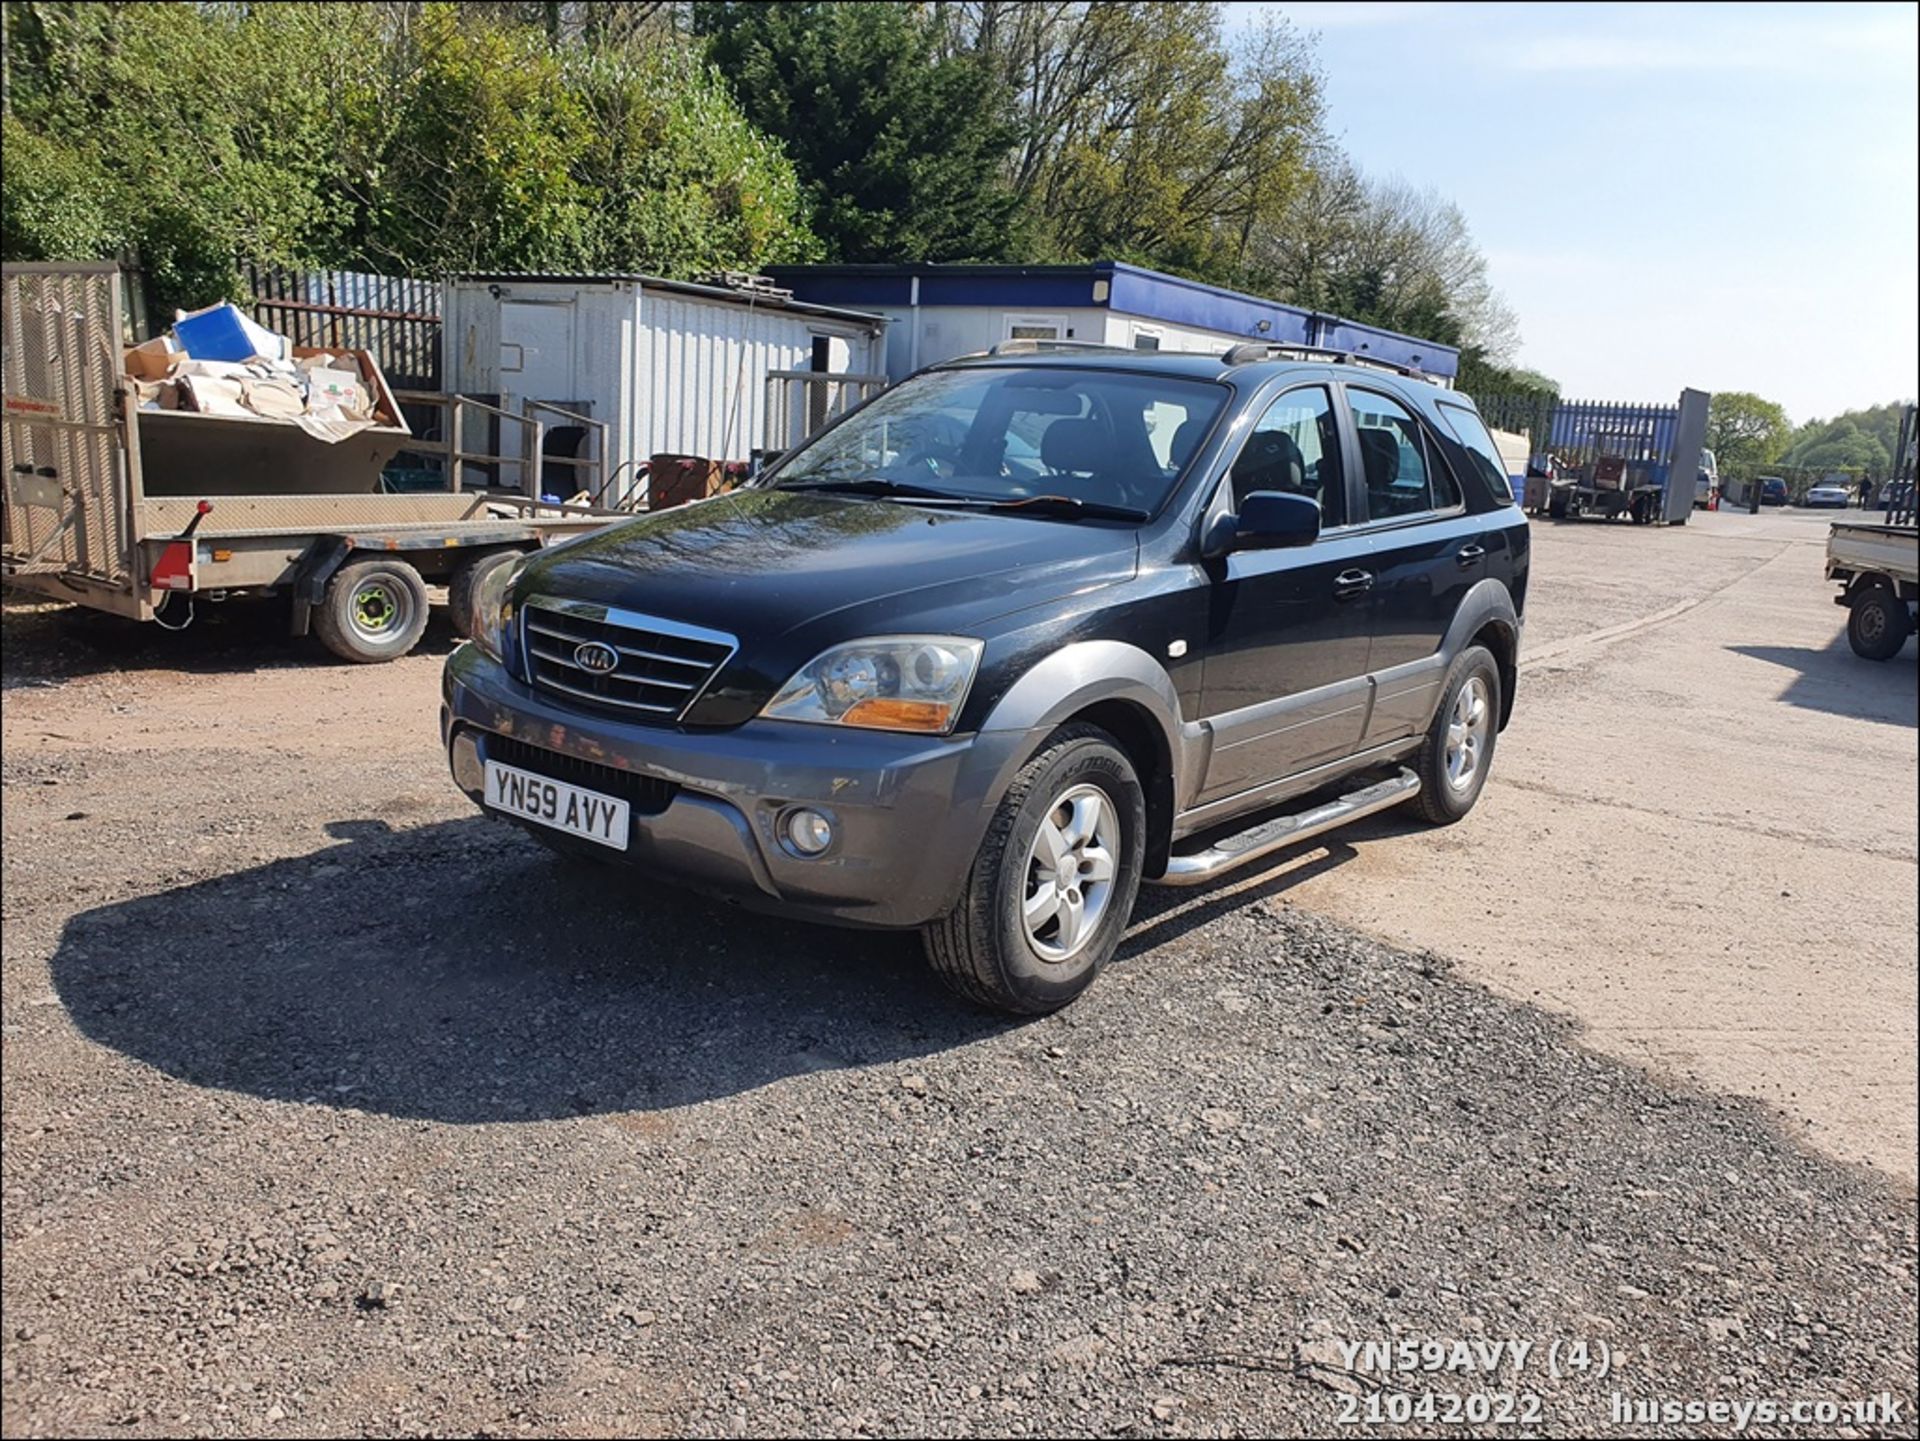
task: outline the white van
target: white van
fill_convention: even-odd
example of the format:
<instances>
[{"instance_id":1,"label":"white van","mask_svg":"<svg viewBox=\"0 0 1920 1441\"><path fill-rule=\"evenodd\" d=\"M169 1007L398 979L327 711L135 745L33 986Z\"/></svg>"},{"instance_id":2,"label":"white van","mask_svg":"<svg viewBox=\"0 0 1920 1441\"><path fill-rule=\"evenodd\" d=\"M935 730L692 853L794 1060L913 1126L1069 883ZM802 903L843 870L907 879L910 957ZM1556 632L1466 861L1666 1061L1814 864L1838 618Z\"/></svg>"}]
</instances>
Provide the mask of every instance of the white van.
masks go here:
<instances>
[{"instance_id":1,"label":"white van","mask_svg":"<svg viewBox=\"0 0 1920 1441\"><path fill-rule=\"evenodd\" d=\"M1719 491L1719 482L1716 458L1711 450L1703 447L1700 452L1700 461L1693 508L1700 509L1710 508Z\"/></svg>"}]
</instances>

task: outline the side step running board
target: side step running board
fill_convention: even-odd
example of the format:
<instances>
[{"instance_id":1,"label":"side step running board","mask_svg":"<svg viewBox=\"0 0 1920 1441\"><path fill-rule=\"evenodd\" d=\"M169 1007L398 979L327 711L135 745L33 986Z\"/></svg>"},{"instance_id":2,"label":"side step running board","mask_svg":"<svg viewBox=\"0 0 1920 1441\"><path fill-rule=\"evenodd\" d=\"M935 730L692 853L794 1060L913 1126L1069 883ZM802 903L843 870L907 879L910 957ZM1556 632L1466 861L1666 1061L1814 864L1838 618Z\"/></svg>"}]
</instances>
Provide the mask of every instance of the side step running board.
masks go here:
<instances>
[{"instance_id":1,"label":"side step running board","mask_svg":"<svg viewBox=\"0 0 1920 1441\"><path fill-rule=\"evenodd\" d=\"M1148 883L1172 886L1200 885L1226 872L1286 846L1304 840L1397 805L1418 793L1421 780L1410 770L1402 769L1396 776L1342 796L1306 812L1277 817L1230 836L1203 851L1170 857L1164 876Z\"/></svg>"}]
</instances>

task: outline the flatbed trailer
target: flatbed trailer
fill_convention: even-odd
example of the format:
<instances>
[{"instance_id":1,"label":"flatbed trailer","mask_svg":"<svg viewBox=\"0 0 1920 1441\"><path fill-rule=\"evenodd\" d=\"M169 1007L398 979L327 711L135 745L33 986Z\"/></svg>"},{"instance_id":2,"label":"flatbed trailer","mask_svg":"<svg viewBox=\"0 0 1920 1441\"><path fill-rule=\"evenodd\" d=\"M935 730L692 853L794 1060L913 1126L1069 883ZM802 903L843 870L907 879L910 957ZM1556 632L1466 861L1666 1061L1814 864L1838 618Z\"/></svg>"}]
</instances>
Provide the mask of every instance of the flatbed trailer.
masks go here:
<instances>
[{"instance_id":1,"label":"flatbed trailer","mask_svg":"<svg viewBox=\"0 0 1920 1441\"><path fill-rule=\"evenodd\" d=\"M290 634L314 632L335 653L353 661L385 661L411 651L427 621L427 582L445 582L458 628L465 629L465 598L485 568L621 519L625 512L540 499L537 447L527 494L460 490L460 465L449 464L444 492L385 493L378 490L380 464L393 453L391 426L377 445L327 444L292 424L141 410L123 367L119 272L114 264L9 263L4 267L3 420L4 491L0 491L0 573L15 588L176 629L192 622L196 601L276 596L290 600ZM142 477L142 418L175 431L197 423L211 440L203 490L169 484L170 495L150 495ZM364 485L350 473L316 490L315 475L354 466L365 468ZM276 488L276 477L304 476L302 489Z\"/></svg>"},{"instance_id":2,"label":"flatbed trailer","mask_svg":"<svg viewBox=\"0 0 1920 1441\"><path fill-rule=\"evenodd\" d=\"M1915 512L1914 487L1917 448L1915 407L1909 406L1904 413L1893 475L1887 483L1887 513L1884 521L1844 521L1831 524L1826 550L1826 577L1841 586L1834 602L1849 609L1848 637L1852 649L1863 658L1884 661L1897 656L1916 627L1916 616L1920 611L1920 529Z\"/></svg>"},{"instance_id":3,"label":"flatbed trailer","mask_svg":"<svg viewBox=\"0 0 1920 1441\"><path fill-rule=\"evenodd\" d=\"M1552 519L1578 519L1594 514L1610 520L1625 514L1636 524L1650 524L1664 514L1666 483L1664 467L1650 475L1651 468L1614 457L1603 457L1575 468L1572 473L1551 482L1547 498L1547 512Z\"/></svg>"}]
</instances>

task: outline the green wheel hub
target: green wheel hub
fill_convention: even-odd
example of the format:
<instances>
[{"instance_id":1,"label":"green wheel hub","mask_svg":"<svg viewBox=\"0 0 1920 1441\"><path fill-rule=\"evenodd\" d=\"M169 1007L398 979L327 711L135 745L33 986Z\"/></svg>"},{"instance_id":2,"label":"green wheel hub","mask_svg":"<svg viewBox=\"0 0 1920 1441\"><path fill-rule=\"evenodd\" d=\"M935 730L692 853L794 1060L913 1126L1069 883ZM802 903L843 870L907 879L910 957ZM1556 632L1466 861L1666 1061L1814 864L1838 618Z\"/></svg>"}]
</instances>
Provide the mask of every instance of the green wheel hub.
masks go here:
<instances>
[{"instance_id":1,"label":"green wheel hub","mask_svg":"<svg viewBox=\"0 0 1920 1441\"><path fill-rule=\"evenodd\" d=\"M381 638L403 627L409 618L410 598L397 586L383 578L375 578L367 581L357 588L352 598L351 617L356 630L371 638Z\"/></svg>"}]
</instances>

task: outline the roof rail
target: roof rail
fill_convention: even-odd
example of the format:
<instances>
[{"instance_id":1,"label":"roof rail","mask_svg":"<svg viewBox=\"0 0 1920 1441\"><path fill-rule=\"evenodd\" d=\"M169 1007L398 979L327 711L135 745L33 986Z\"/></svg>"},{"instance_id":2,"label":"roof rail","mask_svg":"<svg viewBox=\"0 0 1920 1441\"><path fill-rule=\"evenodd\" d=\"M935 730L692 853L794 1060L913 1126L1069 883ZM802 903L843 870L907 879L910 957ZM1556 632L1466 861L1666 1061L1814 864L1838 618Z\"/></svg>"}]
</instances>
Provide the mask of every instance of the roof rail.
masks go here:
<instances>
[{"instance_id":1,"label":"roof rail","mask_svg":"<svg viewBox=\"0 0 1920 1441\"><path fill-rule=\"evenodd\" d=\"M1223 364L1240 365L1269 359L1282 358L1322 361L1376 369L1424 381L1431 379L1416 366L1408 365L1357 352L1310 346L1261 342L1243 342L1228 349L1222 356Z\"/></svg>"},{"instance_id":2,"label":"roof rail","mask_svg":"<svg viewBox=\"0 0 1920 1441\"><path fill-rule=\"evenodd\" d=\"M1097 342L1066 340L1048 340L1032 338L1016 338L1003 341L991 347L987 354L993 356L1037 353L1044 350L1068 352L1085 351L1098 351L1134 353L1129 347L1111 345Z\"/></svg>"}]
</instances>

